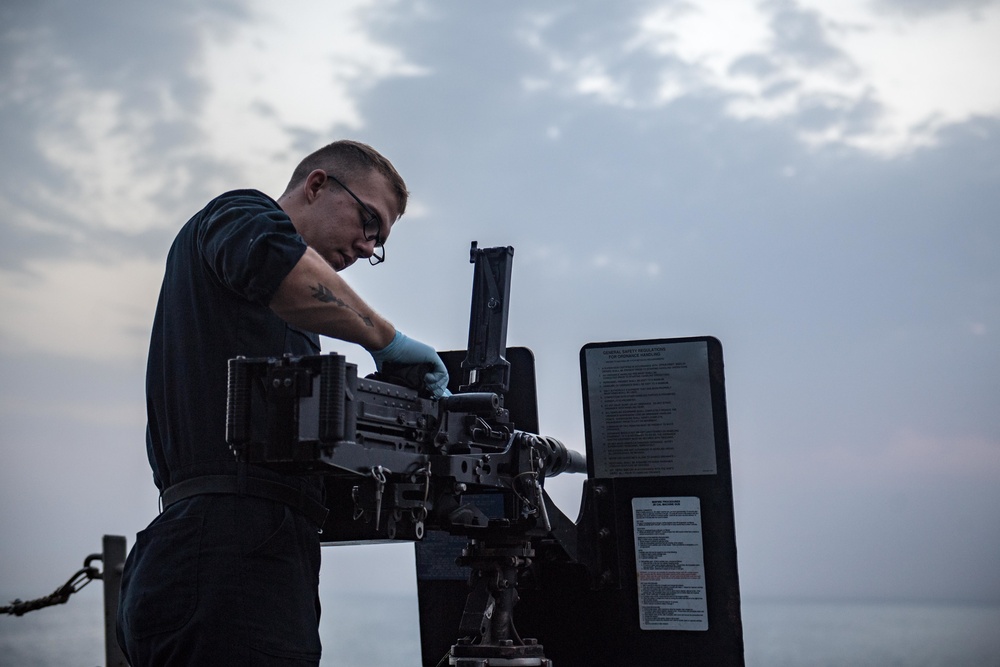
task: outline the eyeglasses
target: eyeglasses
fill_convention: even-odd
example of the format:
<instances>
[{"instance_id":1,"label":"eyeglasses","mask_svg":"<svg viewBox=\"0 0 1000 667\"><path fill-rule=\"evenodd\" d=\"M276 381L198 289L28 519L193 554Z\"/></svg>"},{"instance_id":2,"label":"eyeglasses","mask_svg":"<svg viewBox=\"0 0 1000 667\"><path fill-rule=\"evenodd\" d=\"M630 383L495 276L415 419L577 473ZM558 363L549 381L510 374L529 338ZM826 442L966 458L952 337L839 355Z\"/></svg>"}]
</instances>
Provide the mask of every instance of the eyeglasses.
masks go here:
<instances>
[{"instance_id":1,"label":"eyeglasses","mask_svg":"<svg viewBox=\"0 0 1000 667\"><path fill-rule=\"evenodd\" d=\"M381 228L381 223L378 214L373 211L345 185L338 179L330 174L325 174L328 178L339 185L358 203L365 215L362 218L362 226L365 239L369 241L375 241L373 253L367 258L371 265L376 265L385 261L385 251L383 241L380 234Z\"/></svg>"}]
</instances>

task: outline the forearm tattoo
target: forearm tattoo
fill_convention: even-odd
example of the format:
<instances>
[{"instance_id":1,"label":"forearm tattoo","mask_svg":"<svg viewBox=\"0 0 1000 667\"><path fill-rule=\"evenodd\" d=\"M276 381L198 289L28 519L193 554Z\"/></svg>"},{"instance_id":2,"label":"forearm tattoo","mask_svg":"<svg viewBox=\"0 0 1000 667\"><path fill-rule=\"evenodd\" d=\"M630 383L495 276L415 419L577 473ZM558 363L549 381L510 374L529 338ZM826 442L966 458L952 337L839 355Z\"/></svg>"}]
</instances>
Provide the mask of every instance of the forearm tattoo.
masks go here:
<instances>
[{"instance_id":1,"label":"forearm tattoo","mask_svg":"<svg viewBox=\"0 0 1000 667\"><path fill-rule=\"evenodd\" d=\"M372 320L351 306L342 299L333 294L325 285L318 283L315 287L310 286L313 298L324 303L332 303L338 306L349 309L356 314L369 327L374 327Z\"/></svg>"}]
</instances>

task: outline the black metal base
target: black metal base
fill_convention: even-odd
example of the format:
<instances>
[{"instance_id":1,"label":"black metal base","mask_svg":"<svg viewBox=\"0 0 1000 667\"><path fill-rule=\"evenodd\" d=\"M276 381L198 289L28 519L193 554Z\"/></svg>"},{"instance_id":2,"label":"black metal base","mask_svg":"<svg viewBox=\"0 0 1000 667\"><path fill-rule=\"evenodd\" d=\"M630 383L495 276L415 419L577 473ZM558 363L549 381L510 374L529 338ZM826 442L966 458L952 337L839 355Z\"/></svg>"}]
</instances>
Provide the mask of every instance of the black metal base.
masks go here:
<instances>
[{"instance_id":1,"label":"black metal base","mask_svg":"<svg viewBox=\"0 0 1000 667\"><path fill-rule=\"evenodd\" d=\"M544 657L543 646L534 639L524 639L524 645L514 645L512 641L508 640L499 644L479 645L460 643L452 646L449 655L449 667L553 667L552 662Z\"/></svg>"}]
</instances>

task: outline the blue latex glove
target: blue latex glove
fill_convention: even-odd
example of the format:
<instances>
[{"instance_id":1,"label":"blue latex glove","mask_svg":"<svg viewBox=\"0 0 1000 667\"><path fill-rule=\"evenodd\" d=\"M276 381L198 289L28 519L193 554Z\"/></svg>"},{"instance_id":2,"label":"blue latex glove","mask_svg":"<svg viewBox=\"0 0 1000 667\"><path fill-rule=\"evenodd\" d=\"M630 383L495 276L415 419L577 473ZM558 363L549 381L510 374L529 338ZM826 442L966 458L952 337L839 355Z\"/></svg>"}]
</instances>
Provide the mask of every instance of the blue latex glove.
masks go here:
<instances>
[{"instance_id":1,"label":"blue latex glove","mask_svg":"<svg viewBox=\"0 0 1000 667\"><path fill-rule=\"evenodd\" d=\"M439 398L452 395L447 388L449 375L442 361L435 350L430 346L406 336L397 330L392 341L383 349L370 352L375 362L377 370L381 372L384 362L392 362L403 365L426 365L432 369L423 377L425 387L434 398Z\"/></svg>"}]
</instances>

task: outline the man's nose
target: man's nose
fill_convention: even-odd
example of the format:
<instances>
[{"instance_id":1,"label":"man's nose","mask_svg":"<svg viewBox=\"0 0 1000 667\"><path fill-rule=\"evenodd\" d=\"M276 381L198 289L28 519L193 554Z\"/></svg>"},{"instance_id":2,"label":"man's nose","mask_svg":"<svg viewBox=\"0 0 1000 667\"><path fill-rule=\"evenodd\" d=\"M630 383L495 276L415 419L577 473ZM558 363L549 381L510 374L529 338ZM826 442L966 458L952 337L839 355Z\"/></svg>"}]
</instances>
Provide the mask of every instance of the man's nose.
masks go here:
<instances>
[{"instance_id":1,"label":"man's nose","mask_svg":"<svg viewBox=\"0 0 1000 667\"><path fill-rule=\"evenodd\" d=\"M367 259L373 255L374 253L376 242L374 239L370 240L360 236L355 243L355 247L358 251L358 255L363 258Z\"/></svg>"}]
</instances>

